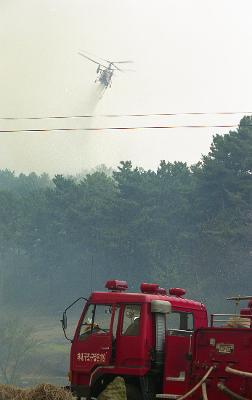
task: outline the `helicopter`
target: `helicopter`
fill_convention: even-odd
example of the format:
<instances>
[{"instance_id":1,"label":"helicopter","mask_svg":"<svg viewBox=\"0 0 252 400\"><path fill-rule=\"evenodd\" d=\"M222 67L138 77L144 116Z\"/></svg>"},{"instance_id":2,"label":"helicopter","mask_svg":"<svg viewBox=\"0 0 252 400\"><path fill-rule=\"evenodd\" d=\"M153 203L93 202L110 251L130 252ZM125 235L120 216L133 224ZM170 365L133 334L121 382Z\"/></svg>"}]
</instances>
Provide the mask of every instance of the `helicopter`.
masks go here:
<instances>
[{"instance_id":1,"label":"helicopter","mask_svg":"<svg viewBox=\"0 0 252 400\"><path fill-rule=\"evenodd\" d=\"M112 78L115 71L125 72L126 71L131 71L133 70L126 69L122 69L117 66L117 64L123 64L132 63L132 61L131 60L123 61L112 61L100 58L100 57L95 56L95 58L102 60L102 63L92 58L85 54L85 53L90 54L87 52L78 52L78 54L94 63L98 65L96 72L97 72L97 77L95 81L95 82L99 82L103 85L105 89L110 88L112 84ZM106 63L108 65L103 65Z\"/></svg>"}]
</instances>

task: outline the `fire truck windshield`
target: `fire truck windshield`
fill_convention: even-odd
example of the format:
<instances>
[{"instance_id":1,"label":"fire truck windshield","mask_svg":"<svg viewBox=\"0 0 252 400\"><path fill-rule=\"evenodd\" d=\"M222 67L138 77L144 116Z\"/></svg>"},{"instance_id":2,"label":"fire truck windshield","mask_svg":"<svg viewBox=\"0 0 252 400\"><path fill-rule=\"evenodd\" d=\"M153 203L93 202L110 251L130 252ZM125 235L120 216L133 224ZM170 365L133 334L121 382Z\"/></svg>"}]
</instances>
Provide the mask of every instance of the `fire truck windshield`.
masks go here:
<instances>
[{"instance_id":1,"label":"fire truck windshield","mask_svg":"<svg viewBox=\"0 0 252 400\"><path fill-rule=\"evenodd\" d=\"M106 334L110 331L110 327L112 312L112 305L90 304L89 305L85 313L80 327L79 336L79 340L85 340L89 335L94 334Z\"/></svg>"}]
</instances>

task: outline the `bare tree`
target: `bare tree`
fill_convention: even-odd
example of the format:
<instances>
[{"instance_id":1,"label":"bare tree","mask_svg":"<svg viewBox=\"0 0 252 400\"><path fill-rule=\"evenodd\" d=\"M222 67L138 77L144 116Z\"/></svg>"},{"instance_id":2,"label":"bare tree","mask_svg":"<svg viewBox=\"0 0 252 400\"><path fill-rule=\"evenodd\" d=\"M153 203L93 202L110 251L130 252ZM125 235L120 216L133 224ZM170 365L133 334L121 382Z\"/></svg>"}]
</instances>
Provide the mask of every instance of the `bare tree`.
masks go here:
<instances>
[{"instance_id":1,"label":"bare tree","mask_svg":"<svg viewBox=\"0 0 252 400\"><path fill-rule=\"evenodd\" d=\"M12 384L17 383L21 369L22 363L29 354L37 345L37 341L33 337L33 333L32 329L21 321L17 319L2 319L0 326L0 370L4 383L8 384Z\"/></svg>"}]
</instances>

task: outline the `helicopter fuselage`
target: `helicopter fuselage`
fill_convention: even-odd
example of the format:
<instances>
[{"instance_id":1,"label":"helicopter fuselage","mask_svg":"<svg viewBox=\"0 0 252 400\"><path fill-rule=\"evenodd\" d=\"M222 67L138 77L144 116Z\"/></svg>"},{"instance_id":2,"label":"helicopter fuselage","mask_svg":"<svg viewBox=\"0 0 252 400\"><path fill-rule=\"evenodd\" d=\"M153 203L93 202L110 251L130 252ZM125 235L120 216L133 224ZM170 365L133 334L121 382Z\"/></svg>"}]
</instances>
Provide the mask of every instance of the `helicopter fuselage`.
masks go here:
<instances>
[{"instance_id":1,"label":"helicopter fuselage","mask_svg":"<svg viewBox=\"0 0 252 400\"><path fill-rule=\"evenodd\" d=\"M113 70L111 69L105 69L107 70L103 70L101 74L100 73L99 81L107 88L109 86L111 86L112 82Z\"/></svg>"},{"instance_id":2,"label":"helicopter fuselage","mask_svg":"<svg viewBox=\"0 0 252 400\"><path fill-rule=\"evenodd\" d=\"M104 69L99 65L97 69L97 72L98 76L96 80L96 82L98 81L106 88L111 87L112 82L112 78L114 70L111 67L105 68Z\"/></svg>"},{"instance_id":3,"label":"helicopter fuselage","mask_svg":"<svg viewBox=\"0 0 252 400\"><path fill-rule=\"evenodd\" d=\"M100 58L102 61L102 63L90 57L84 53L79 51L79 55L98 65L97 70L96 68L97 76L95 82L99 82L103 85L105 89L109 87L111 87L112 81L112 77L114 73L115 70L121 72L125 71L120 68L119 68L117 64L125 64L133 62L131 60L123 61L111 61L104 59Z\"/></svg>"}]
</instances>

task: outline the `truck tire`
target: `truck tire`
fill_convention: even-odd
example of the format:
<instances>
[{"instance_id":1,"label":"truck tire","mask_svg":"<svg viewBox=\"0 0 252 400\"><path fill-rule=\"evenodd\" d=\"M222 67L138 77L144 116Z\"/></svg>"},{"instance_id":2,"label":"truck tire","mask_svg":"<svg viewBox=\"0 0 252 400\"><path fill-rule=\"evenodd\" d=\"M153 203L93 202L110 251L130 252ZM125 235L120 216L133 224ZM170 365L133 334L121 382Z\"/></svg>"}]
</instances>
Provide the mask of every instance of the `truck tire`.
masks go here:
<instances>
[{"instance_id":1,"label":"truck tire","mask_svg":"<svg viewBox=\"0 0 252 400\"><path fill-rule=\"evenodd\" d=\"M127 400L142 400L142 395L140 390L136 385L130 384L126 384L126 392Z\"/></svg>"}]
</instances>

